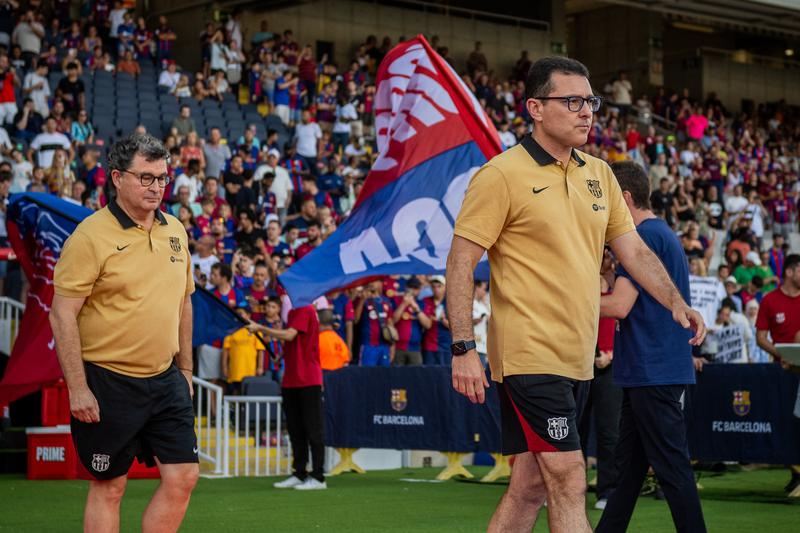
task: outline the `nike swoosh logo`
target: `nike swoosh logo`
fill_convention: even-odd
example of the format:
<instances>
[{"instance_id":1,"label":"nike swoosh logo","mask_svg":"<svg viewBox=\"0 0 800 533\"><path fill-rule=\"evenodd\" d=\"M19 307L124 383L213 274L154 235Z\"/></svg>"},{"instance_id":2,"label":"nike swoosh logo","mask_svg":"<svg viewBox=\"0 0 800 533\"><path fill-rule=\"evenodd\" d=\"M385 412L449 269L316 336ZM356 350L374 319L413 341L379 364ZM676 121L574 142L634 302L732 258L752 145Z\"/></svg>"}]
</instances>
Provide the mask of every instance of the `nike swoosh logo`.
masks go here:
<instances>
[{"instance_id":1,"label":"nike swoosh logo","mask_svg":"<svg viewBox=\"0 0 800 533\"><path fill-rule=\"evenodd\" d=\"M198 448L196 447L193 448L193 453L196 454L198 453Z\"/></svg>"},{"instance_id":2,"label":"nike swoosh logo","mask_svg":"<svg viewBox=\"0 0 800 533\"><path fill-rule=\"evenodd\" d=\"M118 244L117 249L118 251L122 251L127 248L127 247L131 245L130 244L120 247Z\"/></svg>"},{"instance_id":3,"label":"nike swoosh logo","mask_svg":"<svg viewBox=\"0 0 800 533\"><path fill-rule=\"evenodd\" d=\"M549 188L549 186L545 187L538 189L534 187L532 190L532 191L534 194L538 194Z\"/></svg>"}]
</instances>

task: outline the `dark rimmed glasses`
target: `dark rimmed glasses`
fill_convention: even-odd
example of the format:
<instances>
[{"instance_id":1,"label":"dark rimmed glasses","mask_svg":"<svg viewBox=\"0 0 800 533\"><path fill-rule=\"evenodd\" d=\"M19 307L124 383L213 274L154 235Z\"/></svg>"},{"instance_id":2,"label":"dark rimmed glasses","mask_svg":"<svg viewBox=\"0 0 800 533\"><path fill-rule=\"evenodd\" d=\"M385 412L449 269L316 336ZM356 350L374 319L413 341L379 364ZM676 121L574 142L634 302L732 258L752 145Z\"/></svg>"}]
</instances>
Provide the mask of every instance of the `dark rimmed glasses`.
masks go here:
<instances>
[{"instance_id":1,"label":"dark rimmed glasses","mask_svg":"<svg viewBox=\"0 0 800 533\"><path fill-rule=\"evenodd\" d=\"M575 96L551 96L549 97L536 97L533 99L546 100L560 100L566 102L569 111L578 113L583 108L584 104L588 104L590 109L593 113L598 111L602 103L602 97L596 96L585 97Z\"/></svg>"},{"instance_id":2,"label":"dark rimmed glasses","mask_svg":"<svg viewBox=\"0 0 800 533\"><path fill-rule=\"evenodd\" d=\"M121 170L121 172L125 172L137 177L143 187L148 187L152 185L157 180L159 188L165 188L169 184L171 179L168 174L164 174L159 176L154 175L150 173L137 173L127 170Z\"/></svg>"}]
</instances>

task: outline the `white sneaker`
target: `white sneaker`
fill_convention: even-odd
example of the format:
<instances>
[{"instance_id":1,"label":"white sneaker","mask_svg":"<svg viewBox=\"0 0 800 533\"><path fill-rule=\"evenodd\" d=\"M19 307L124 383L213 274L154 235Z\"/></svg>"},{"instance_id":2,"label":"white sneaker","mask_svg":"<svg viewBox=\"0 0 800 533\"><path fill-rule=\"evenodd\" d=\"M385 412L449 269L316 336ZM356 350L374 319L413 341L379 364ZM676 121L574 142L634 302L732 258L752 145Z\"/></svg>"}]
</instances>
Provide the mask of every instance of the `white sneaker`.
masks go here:
<instances>
[{"instance_id":1,"label":"white sneaker","mask_svg":"<svg viewBox=\"0 0 800 533\"><path fill-rule=\"evenodd\" d=\"M603 498L598 500L597 501L593 507L597 510L605 510L607 503L607 499Z\"/></svg>"},{"instance_id":2,"label":"white sneaker","mask_svg":"<svg viewBox=\"0 0 800 533\"><path fill-rule=\"evenodd\" d=\"M293 475L283 481L274 483L273 487L281 489L288 488L292 488L297 486L303 484L304 481Z\"/></svg>"},{"instance_id":3,"label":"white sneaker","mask_svg":"<svg viewBox=\"0 0 800 533\"><path fill-rule=\"evenodd\" d=\"M322 490L327 489L327 485L325 481L321 482L310 476L300 484L294 486L293 488L297 490Z\"/></svg>"}]
</instances>

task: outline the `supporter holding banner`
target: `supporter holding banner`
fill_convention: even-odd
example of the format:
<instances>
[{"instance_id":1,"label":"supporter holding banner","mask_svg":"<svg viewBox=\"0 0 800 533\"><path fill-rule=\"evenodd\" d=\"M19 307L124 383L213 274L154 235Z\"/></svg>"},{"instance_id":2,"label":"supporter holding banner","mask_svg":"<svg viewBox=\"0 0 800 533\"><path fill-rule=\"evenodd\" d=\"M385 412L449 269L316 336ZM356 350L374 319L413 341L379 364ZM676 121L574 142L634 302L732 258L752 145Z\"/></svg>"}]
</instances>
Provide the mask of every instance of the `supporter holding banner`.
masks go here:
<instances>
[{"instance_id":1,"label":"supporter holding banner","mask_svg":"<svg viewBox=\"0 0 800 533\"><path fill-rule=\"evenodd\" d=\"M713 277L708 277L689 275L690 288L691 306L701 313L706 324L714 324L716 320L718 310L722 300L726 296L725 287L719 280Z\"/></svg>"},{"instance_id":2,"label":"supporter holding banner","mask_svg":"<svg viewBox=\"0 0 800 533\"><path fill-rule=\"evenodd\" d=\"M476 99L453 70L430 46L421 35L397 46L387 54L378 71L375 104L376 133L379 153L349 218L335 233L280 277L295 307L305 305L332 289L348 285L368 276L395 274L431 274L443 272L452 237L454 221L460 209L466 187L474 172L490 158L501 151L501 145L496 131Z\"/></svg>"}]
</instances>

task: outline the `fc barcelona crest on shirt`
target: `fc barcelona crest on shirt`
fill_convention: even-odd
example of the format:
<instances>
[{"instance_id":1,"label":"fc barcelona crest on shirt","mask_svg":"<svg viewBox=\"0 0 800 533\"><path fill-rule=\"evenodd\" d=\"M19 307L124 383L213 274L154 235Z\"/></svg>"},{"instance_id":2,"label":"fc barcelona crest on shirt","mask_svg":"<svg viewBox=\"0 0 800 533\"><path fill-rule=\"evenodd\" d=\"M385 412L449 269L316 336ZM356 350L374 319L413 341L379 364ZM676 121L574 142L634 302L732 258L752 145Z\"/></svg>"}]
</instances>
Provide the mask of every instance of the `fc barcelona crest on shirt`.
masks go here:
<instances>
[{"instance_id":1,"label":"fc barcelona crest on shirt","mask_svg":"<svg viewBox=\"0 0 800 533\"><path fill-rule=\"evenodd\" d=\"M406 389L391 389L391 405L393 409L398 412L402 411L406 408L407 404L407 393Z\"/></svg>"},{"instance_id":2,"label":"fc barcelona crest on shirt","mask_svg":"<svg viewBox=\"0 0 800 533\"><path fill-rule=\"evenodd\" d=\"M173 252L178 253L181 251L181 246L180 239L177 237L169 237L169 240L170 246L173 251Z\"/></svg>"},{"instance_id":3,"label":"fc barcelona crest on shirt","mask_svg":"<svg viewBox=\"0 0 800 533\"><path fill-rule=\"evenodd\" d=\"M600 199L603 195L599 180L594 180L588 179L590 180L586 180L588 189L593 196Z\"/></svg>"},{"instance_id":4,"label":"fc barcelona crest on shirt","mask_svg":"<svg viewBox=\"0 0 800 533\"><path fill-rule=\"evenodd\" d=\"M749 413L751 405L750 396L750 391L733 391L733 409L736 415L741 416L745 416Z\"/></svg>"},{"instance_id":5,"label":"fc barcelona crest on shirt","mask_svg":"<svg viewBox=\"0 0 800 533\"><path fill-rule=\"evenodd\" d=\"M561 440L565 438L568 434L569 429L566 417L558 417L554 418L548 418L548 433L551 438L555 440Z\"/></svg>"}]
</instances>

